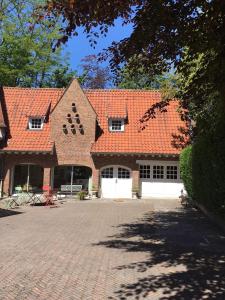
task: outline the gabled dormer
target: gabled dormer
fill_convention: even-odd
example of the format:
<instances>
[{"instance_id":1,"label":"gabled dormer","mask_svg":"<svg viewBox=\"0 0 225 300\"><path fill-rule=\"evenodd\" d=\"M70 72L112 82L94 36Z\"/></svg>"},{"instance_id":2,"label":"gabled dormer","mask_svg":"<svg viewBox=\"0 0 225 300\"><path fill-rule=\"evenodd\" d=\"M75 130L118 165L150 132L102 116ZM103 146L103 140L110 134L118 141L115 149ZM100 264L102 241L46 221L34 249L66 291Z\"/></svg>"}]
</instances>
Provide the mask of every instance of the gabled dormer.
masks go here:
<instances>
[{"instance_id":1,"label":"gabled dormer","mask_svg":"<svg viewBox=\"0 0 225 300\"><path fill-rule=\"evenodd\" d=\"M108 124L110 133L111 132L124 132L125 128L125 118L112 118L112 117L108 119Z\"/></svg>"}]
</instances>

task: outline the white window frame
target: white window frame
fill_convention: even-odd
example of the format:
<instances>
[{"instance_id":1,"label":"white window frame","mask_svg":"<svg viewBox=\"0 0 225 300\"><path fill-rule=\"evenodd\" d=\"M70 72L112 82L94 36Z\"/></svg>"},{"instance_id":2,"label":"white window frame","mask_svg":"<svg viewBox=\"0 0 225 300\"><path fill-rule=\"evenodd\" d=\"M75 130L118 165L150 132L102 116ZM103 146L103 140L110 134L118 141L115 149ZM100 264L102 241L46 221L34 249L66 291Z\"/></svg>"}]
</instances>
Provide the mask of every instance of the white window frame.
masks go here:
<instances>
[{"instance_id":1,"label":"white window frame","mask_svg":"<svg viewBox=\"0 0 225 300\"><path fill-rule=\"evenodd\" d=\"M162 182L181 183L182 181L180 176L180 172L179 161L170 161L148 160L137 160L136 163L139 164L139 173L140 171L140 165L149 165L151 166L150 175L150 179L148 178L149 179L140 178L140 173L139 175L139 179L142 180L146 180ZM164 175L163 179L159 179L153 178L153 166L163 166L164 168ZM167 166L176 166L177 168L177 179L167 179Z\"/></svg>"},{"instance_id":2,"label":"white window frame","mask_svg":"<svg viewBox=\"0 0 225 300\"><path fill-rule=\"evenodd\" d=\"M44 129L43 128L44 122L44 118L42 117L30 117L29 119L28 126L29 130L34 130L35 131ZM32 120L37 120L35 119L41 120L41 127L39 128L32 128Z\"/></svg>"},{"instance_id":3,"label":"white window frame","mask_svg":"<svg viewBox=\"0 0 225 300\"><path fill-rule=\"evenodd\" d=\"M109 121L109 131L112 132L123 132L124 130L124 126L125 128L124 123L125 123L123 118L110 118ZM120 121L121 123L121 128L120 130L116 129L118 130L113 129L113 121Z\"/></svg>"}]
</instances>

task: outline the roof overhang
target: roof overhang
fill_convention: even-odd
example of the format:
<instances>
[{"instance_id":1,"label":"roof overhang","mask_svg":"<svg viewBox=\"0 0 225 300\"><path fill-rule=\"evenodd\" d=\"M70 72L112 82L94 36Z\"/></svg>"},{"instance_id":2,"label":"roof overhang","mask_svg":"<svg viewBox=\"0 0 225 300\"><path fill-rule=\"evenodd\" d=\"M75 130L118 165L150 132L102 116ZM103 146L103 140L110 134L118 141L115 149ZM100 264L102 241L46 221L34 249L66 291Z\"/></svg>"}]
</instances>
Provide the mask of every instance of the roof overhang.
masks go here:
<instances>
[{"instance_id":1,"label":"roof overhang","mask_svg":"<svg viewBox=\"0 0 225 300\"><path fill-rule=\"evenodd\" d=\"M135 156L143 157L161 158L179 158L179 154L163 153L146 153L124 152L91 152L91 155L96 156Z\"/></svg>"},{"instance_id":2,"label":"roof overhang","mask_svg":"<svg viewBox=\"0 0 225 300\"><path fill-rule=\"evenodd\" d=\"M0 154L13 154L28 155L26 154L31 155L32 155L36 154L35 155L39 154L46 155L48 154L52 155L53 154L53 150L48 151L36 150L31 150L33 151L27 150L0 150Z\"/></svg>"}]
</instances>

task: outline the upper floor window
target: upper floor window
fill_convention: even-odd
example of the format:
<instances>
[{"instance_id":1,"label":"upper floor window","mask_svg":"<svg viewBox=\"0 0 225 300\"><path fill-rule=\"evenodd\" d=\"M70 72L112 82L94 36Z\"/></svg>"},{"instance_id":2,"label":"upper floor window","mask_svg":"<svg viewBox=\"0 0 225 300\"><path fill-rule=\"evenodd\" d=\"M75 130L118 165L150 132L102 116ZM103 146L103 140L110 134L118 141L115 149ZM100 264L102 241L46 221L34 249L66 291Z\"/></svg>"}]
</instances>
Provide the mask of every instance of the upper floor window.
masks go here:
<instances>
[{"instance_id":1,"label":"upper floor window","mask_svg":"<svg viewBox=\"0 0 225 300\"><path fill-rule=\"evenodd\" d=\"M113 132L119 132L124 131L124 119L110 119L109 122L109 130Z\"/></svg>"},{"instance_id":2,"label":"upper floor window","mask_svg":"<svg viewBox=\"0 0 225 300\"><path fill-rule=\"evenodd\" d=\"M43 126L44 120L43 118L30 118L29 121L29 129L34 130L42 130Z\"/></svg>"}]
</instances>

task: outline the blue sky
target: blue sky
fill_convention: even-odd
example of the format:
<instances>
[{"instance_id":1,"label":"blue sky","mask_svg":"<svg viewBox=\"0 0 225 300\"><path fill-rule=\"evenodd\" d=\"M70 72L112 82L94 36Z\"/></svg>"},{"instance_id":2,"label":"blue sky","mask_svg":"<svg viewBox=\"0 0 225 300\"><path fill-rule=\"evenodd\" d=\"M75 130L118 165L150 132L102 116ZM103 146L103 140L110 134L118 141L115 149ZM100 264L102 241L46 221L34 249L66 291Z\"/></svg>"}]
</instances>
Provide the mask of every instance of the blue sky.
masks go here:
<instances>
[{"instance_id":1,"label":"blue sky","mask_svg":"<svg viewBox=\"0 0 225 300\"><path fill-rule=\"evenodd\" d=\"M110 28L108 32L107 37L101 37L97 40L97 44L95 49L92 48L89 44L88 40L81 27L78 31L78 36L76 37L71 38L68 42L65 47L65 51L70 53L69 54L70 60L70 65L72 69L79 70L79 65L81 61L81 59L87 55L96 54L97 54L103 49L108 47L114 41L118 41L130 35L132 31L132 25L130 24L131 25L122 26L122 21L123 20L119 19L115 21L115 26Z\"/></svg>"}]
</instances>

